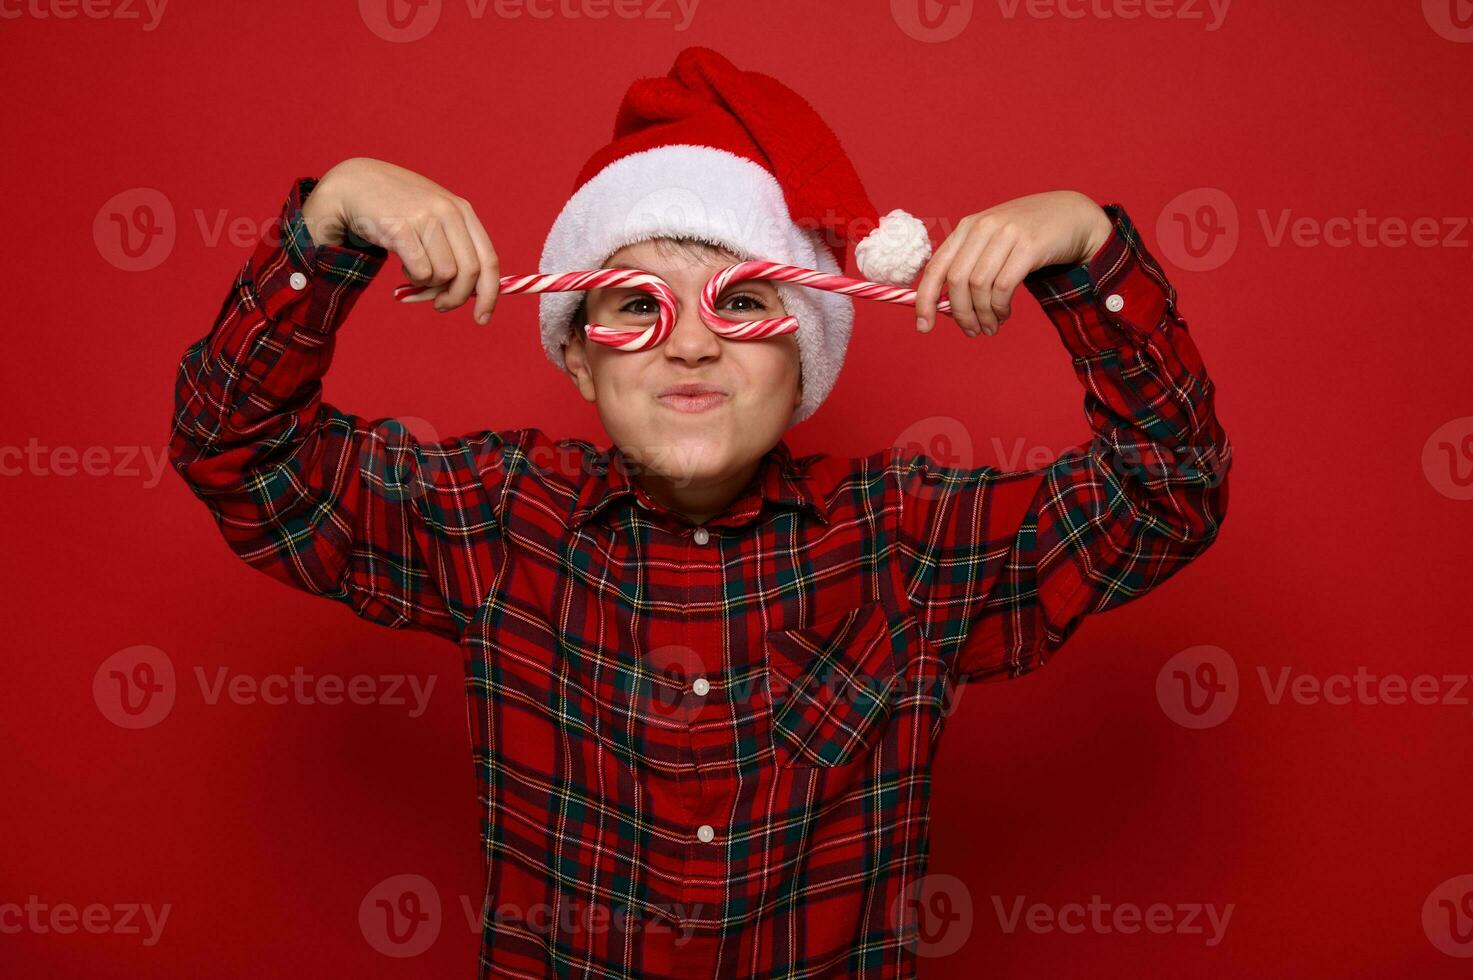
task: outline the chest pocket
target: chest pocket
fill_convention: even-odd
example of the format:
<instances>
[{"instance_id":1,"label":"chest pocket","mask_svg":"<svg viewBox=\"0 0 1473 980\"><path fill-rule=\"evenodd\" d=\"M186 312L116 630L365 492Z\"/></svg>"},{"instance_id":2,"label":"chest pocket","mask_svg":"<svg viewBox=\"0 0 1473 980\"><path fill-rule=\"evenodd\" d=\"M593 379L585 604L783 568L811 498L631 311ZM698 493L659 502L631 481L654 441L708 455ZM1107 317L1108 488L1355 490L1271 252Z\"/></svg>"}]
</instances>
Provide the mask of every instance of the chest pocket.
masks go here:
<instances>
[{"instance_id":1,"label":"chest pocket","mask_svg":"<svg viewBox=\"0 0 1473 980\"><path fill-rule=\"evenodd\" d=\"M867 755L887 726L901 678L899 659L893 651L886 615L881 602L870 602L824 619L807 628L765 633L768 693L772 710L772 736L779 764L788 767L837 767Z\"/></svg>"}]
</instances>

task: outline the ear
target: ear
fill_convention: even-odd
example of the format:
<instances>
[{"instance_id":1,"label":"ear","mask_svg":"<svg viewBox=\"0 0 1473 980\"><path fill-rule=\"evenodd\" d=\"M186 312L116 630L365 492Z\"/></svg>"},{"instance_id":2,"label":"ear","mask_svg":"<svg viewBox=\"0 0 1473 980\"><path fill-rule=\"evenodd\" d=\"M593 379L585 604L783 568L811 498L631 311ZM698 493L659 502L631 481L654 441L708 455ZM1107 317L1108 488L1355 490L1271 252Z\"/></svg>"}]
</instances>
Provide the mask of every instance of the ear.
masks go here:
<instances>
[{"instance_id":1,"label":"ear","mask_svg":"<svg viewBox=\"0 0 1473 980\"><path fill-rule=\"evenodd\" d=\"M588 402L596 402L596 393L585 339L580 329L574 328L562 349L564 365L581 396Z\"/></svg>"}]
</instances>

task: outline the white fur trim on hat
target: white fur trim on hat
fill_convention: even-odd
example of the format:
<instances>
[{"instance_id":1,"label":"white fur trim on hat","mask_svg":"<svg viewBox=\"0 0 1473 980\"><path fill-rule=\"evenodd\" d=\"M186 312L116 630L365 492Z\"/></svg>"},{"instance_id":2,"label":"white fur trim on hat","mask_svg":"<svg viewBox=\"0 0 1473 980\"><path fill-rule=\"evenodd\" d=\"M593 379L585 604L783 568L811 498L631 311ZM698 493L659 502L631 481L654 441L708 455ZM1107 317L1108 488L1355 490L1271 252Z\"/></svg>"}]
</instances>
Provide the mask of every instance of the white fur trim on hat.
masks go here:
<instances>
[{"instance_id":1,"label":"white fur trim on hat","mask_svg":"<svg viewBox=\"0 0 1473 980\"><path fill-rule=\"evenodd\" d=\"M743 259L763 259L842 275L842 270L815 233L799 228L790 217L780 184L772 174L757 163L727 151L699 145L672 144L618 158L583 184L570 198L551 228L538 265L541 274L598 268L623 246L659 237L691 237L726 248ZM795 424L811 416L833 388L844 359L853 323L853 303L849 296L775 282L787 312L797 318L803 397L789 424ZM540 294L541 337L546 354L556 367L565 370L561 349L570 334L572 317L583 294L576 291Z\"/></svg>"}]
</instances>

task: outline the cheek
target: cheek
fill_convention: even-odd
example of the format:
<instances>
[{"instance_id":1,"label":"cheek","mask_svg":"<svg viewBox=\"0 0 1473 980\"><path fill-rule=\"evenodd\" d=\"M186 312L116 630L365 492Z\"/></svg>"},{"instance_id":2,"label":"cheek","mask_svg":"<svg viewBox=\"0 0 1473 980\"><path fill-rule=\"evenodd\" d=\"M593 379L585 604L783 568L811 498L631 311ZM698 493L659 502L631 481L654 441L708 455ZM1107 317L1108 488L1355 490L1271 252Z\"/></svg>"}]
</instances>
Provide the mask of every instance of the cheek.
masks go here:
<instances>
[{"instance_id":1,"label":"cheek","mask_svg":"<svg viewBox=\"0 0 1473 980\"><path fill-rule=\"evenodd\" d=\"M644 372L649 359L649 352L624 352L601 347L590 355L589 363L595 390L600 401L612 407L628 407L645 391Z\"/></svg>"},{"instance_id":2,"label":"cheek","mask_svg":"<svg viewBox=\"0 0 1473 980\"><path fill-rule=\"evenodd\" d=\"M742 351L742 364L748 390L765 400L779 397L796 391L800 383L800 368L796 341L789 337L773 341L748 342L751 348Z\"/></svg>"}]
</instances>

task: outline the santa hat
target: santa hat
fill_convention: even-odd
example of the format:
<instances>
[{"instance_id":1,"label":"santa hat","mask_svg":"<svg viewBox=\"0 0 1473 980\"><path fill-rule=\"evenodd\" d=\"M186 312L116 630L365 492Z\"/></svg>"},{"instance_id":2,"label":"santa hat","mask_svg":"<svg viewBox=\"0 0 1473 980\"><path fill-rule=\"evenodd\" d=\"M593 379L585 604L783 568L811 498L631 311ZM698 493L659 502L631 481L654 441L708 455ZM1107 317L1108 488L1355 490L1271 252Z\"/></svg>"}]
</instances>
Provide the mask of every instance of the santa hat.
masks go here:
<instances>
[{"instance_id":1,"label":"santa hat","mask_svg":"<svg viewBox=\"0 0 1473 980\"><path fill-rule=\"evenodd\" d=\"M739 69L709 48L693 47L681 51L667 77L638 79L631 84L619 108L611 142L594 153L576 177L573 193L550 229L538 267L543 274L597 268L625 245L659 237L690 237L726 248L742 259L761 259L841 274L852 252L862 279L909 286L932 252L926 229L918 219L897 209L880 218L835 134L805 100L771 76ZM810 417L832 389L844 358L853 321L852 299L839 294L775 282L788 313L797 317L803 396L791 423ZM555 366L564 367L561 351L582 293L543 293L540 298L541 333L545 351Z\"/></svg>"}]
</instances>

